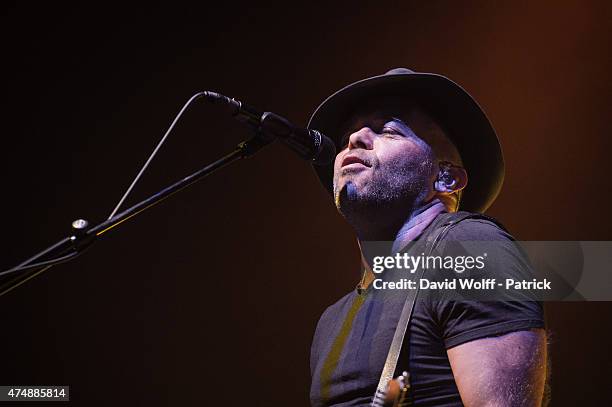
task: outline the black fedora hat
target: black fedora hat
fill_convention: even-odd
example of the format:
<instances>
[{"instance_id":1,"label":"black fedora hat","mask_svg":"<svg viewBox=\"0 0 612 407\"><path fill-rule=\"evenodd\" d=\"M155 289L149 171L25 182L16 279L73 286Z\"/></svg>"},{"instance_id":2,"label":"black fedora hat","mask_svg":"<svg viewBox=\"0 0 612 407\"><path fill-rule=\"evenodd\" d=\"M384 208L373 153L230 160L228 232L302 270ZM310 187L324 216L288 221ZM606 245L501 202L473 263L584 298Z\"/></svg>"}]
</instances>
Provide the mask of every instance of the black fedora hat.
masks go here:
<instances>
[{"instance_id":1,"label":"black fedora hat","mask_svg":"<svg viewBox=\"0 0 612 407\"><path fill-rule=\"evenodd\" d=\"M492 125L484 112L473 98L458 84L439 74L417 72L404 68L395 68L383 74L357 81L337 91L320 104L309 119L308 128L318 130L332 139L338 149L341 136L341 127L357 108L369 99L381 97L403 97L415 102L433 118L443 128L458 150L468 175L468 185L464 190L460 205L461 210L484 212L491 204L499 193L504 177L504 162L500 144ZM325 166L314 166L319 178L328 191L332 192L333 184L333 163Z\"/></svg>"}]
</instances>

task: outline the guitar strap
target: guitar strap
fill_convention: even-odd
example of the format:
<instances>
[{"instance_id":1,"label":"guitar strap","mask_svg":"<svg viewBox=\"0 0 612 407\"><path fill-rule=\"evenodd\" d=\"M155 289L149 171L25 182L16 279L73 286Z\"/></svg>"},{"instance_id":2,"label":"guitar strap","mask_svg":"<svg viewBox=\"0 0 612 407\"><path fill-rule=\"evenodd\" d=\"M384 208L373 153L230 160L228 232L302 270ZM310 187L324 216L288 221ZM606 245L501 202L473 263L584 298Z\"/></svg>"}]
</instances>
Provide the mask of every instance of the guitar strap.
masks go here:
<instances>
[{"instance_id":1,"label":"guitar strap","mask_svg":"<svg viewBox=\"0 0 612 407\"><path fill-rule=\"evenodd\" d=\"M388 382L393 379L404 340L405 334L411 318L419 287L417 283L416 289L412 290L407 290L407 296L399 319L382 373L371 406L375 407L382 406ZM434 233L429 233L426 239L426 247L429 246L428 255L429 256L452 226L467 218L483 218L489 220L493 220L480 214L465 212L458 212L454 213L444 213L438 216L434 221L438 225L434 227ZM418 271L418 279L422 278L424 274L425 268ZM408 342L403 349L407 353Z\"/></svg>"}]
</instances>

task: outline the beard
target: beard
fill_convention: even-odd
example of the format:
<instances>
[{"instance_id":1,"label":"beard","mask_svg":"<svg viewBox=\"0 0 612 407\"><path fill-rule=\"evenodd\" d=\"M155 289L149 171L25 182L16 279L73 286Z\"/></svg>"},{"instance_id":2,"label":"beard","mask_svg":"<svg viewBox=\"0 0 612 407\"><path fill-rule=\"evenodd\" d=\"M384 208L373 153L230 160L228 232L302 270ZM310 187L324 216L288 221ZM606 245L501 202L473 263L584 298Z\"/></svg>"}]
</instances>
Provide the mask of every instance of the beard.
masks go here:
<instances>
[{"instance_id":1,"label":"beard","mask_svg":"<svg viewBox=\"0 0 612 407\"><path fill-rule=\"evenodd\" d=\"M383 167L370 168L371 174L346 174L342 180L340 176L334 176L334 198L337 209L348 222L354 225L365 222L384 222L385 217L396 217L399 211L408 216L412 210L425 200L433 184L432 178L433 160L426 158L414 163L398 162L389 162Z\"/></svg>"}]
</instances>

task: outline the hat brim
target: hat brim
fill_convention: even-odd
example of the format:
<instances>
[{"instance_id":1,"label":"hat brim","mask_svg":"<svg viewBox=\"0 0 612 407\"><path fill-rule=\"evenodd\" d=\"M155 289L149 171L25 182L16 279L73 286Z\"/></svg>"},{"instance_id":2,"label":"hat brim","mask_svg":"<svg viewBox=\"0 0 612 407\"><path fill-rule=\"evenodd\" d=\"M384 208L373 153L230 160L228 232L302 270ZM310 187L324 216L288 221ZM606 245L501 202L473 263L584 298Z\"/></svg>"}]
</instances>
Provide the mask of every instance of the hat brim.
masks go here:
<instances>
[{"instance_id":1,"label":"hat brim","mask_svg":"<svg viewBox=\"0 0 612 407\"><path fill-rule=\"evenodd\" d=\"M450 79L438 74L414 72L415 73L385 74L358 81L343 88L329 97L315 110L308 123L308 128L318 130L333 140L339 152L340 146L341 128L356 109L369 99L381 97L405 98L415 102L431 116L445 131L458 150L468 175L468 184L463 193L460 205L461 210L484 212L491 204L499 193L504 177L504 162L501 147L493 126L477 102L462 88ZM313 165L321 181L330 193L333 192L333 163L323 166Z\"/></svg>"}]
</instances>

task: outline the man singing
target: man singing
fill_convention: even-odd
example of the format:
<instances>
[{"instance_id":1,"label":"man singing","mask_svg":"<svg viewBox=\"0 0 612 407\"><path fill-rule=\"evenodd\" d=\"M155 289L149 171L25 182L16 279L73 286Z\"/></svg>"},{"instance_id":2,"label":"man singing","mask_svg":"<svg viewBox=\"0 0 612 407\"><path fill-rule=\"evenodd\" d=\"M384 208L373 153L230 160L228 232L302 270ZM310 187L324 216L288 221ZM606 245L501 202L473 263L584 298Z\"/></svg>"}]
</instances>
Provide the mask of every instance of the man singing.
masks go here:
<instances>
[{"instance_id":1,"label":"man singing","mask_svg":"<svg viewBox=\"0 0 612 407\"><path fill-rule=\"evenodd\" d=\"M443 76L400 68L350 84L326 99L312 115L308 128L320 130L334 140L338 153L333 165L315 167L319 178L332 195L337 209L353 228L362 251L363 274L357 287L325 311L319 320L311 348L311 402L313 406L366 406L371 404L405 302L388 300L371 284L375 277L364 248L368 241L391 241L394 253L418 242L431 241L433 235L440 241L511 241L512 237L494 220L479 214L485 211L496 197L503 181L504 167L501 149L493 127L476 102L459 86ZM542 404L546 372L546 346L543 311L540 303L532 301L464 301L433 297L420 291L417 295L402 346L402 352L395 374L407 371L410 376L409 402L418 406L536 406ZM520 256L516 253L509 253L496 264L512 264Z\"/></svg>"}]
</instances>

